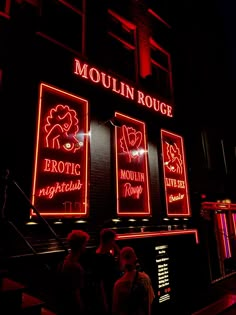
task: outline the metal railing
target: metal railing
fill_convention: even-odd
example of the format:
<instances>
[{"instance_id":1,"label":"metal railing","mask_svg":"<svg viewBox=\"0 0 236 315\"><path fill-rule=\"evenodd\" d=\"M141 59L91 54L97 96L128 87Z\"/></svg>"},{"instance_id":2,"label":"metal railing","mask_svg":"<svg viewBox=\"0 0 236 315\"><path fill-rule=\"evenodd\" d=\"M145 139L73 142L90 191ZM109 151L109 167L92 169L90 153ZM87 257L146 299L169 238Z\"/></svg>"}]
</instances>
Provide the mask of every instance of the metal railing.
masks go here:
<instances>
[{"instance_id":1,"label":"metal railing","mask_svg":"<svg viewBox=\"0 0 236 315\"><path fill-rule=\"evenodd\" d=\"M29 206L34 212L37 216L44 224L58 243L65 252L66 255L68 252L68 250L63 241L57 234L50 224L49 223L40 213L37 209L31 202L27 195L26 194L17 182L9 176L9 169L5 170L4 176L2 177L2 181L0 189L1 199L1 207L0 220L8 223L15 231L18 235L24 242L30 250L34 255L38 255L37 251L36 251L32 245L13 222L7 217L6 212L7 197L8 198L7 192L9 184L13 184L21 194L27 202Z\"/></svg>"}]
</instances>

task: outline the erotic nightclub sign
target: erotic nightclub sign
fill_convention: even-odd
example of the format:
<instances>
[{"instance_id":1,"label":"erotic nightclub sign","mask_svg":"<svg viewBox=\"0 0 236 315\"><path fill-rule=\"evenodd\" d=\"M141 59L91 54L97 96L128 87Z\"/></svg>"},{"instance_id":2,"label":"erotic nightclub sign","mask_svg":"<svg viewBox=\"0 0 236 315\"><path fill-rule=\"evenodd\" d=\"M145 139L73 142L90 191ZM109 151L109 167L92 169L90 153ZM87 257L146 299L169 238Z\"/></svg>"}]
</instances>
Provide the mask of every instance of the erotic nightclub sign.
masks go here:
<instances>
[{"instance_id":1,"label":"erotic nightclub sign","mask_svg":"<svg viewBox=\"0 0 236 315\"><path fill-rule=\"evenodd\" d=\"M150 215L149 189L148 162L147 156L148 154L147 148L145 124L142 122L117 112L116 111L115 117L119 122L120 126L115 128L116 165L116 181L117 203L117 214L129 216Z\"/></svg>"},{"instance_id":2,"label":"erotic nightclub sign","mask_svg":"<svg viewBox=\"0 0 236 315\"><path fill-rule=\"evenodd\" d=\"M183 142L183 138L178 135L162 129L161 132L162 154L162 159L164 179L165 194L167 211L167 215L172 216L189 216L190 214L189 198L188 193L188 186L186 174L186 169L185 156Z\"/></svg>"},{"instance_id":3,"label":"erotic nightclub sign","mask_svg":"<svg viewBox=\"0 0 236 315\"><path fill-rule=\"evenodd\" d=\"M88 102L81 98L46 84L42 83L40 89L38 116L37 136L35 154L35 160L32 203L42 215L53 216L87 216L88 153Z\"/></svg>"}]
</instances>

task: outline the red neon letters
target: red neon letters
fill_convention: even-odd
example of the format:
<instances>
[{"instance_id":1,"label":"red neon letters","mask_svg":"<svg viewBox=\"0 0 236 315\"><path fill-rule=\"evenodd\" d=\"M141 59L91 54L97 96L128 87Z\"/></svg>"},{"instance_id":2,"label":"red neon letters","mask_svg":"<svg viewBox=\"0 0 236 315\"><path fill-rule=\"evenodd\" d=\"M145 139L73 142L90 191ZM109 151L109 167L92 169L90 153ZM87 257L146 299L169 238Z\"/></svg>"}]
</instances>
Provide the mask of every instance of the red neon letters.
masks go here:
<instances>
[{"instance_id":1,"label":"red neon letters","mask_svg":"<svg viewBox=\"0 0 236 315\"><path fill-rule=\"evenodd\" d=\"M164 116L173 117L173 110L172 106L165 103L139 90L137 90L133 87L111 76L106 73L101 71L94 67L89 66L87 63L83 63L78 59L74 59L74 73L82 78L89 80L96 84L99 84L105 88L126 98L130 99L147 108L159 113Z\"/></svg>"},{"instance_id":2,"label":"red neon letters","mask_svg":"<svg viewBox=\"0 0 236 315\"><path fill-rule=\"evenodd\" d=\"M88 165L88 104L86 100L43 83L40 86L38 125L36 146L32 204L35 205L42 215L59 217L66 216L83 216L87 215L87 199Z\"/></svg>"},{"instance_id":3,"label":"red neon letters","mask_svg":"<svg viewBox=\"0 0 236 315\"><path fill-rule=\"evenodd\" d=\"M168 216L189 216L190 214L188 191L185 166L185 158L183 145L183 141L182 137L170 132L165 130L161 130L162 149L163 161L163 170L164 176L165 192L167 212Z\"/></svg>"},{"instance_id":4,"label":"red neon letters","mask_svg":"<svg viewBox=\"0 0 236 315\"><path fill-rule=\"evenodd\" d=\"M146 141L145 124L142 122L116 112L115 117L119 120L122 125L121 127L115 127L116 158L116 176L117 198L117 215L136 216L150 215L148 172L147 159L147 148Z\"/></svg>"}]
</instances>

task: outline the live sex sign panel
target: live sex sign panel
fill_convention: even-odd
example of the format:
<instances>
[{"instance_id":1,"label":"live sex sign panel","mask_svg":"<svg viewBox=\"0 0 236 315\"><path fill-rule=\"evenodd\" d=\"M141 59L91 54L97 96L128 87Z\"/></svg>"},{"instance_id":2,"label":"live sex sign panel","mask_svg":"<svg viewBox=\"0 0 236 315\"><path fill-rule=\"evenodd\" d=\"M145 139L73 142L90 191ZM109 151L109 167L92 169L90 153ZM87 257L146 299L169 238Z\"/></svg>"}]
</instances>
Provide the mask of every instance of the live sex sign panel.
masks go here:
<instances>
[{"instance_id":1,"label":"live sex sign panel","mask_svg":"<svg viewBox=\"0 0 236 315\"><path fill-rule=\"evenodd\" d=\"M37 134L35 156L35 161L33 186L32 203L42 215L55 217L70 216L83 216L87 215L87 207L88 165L88 140L89 136L88 129L88 102L81 98L43 83L40 86Z\"/></svg>"},{"instance_id":2,"label":"live sex sign panel","mask_svg":"<svg viewBox=\"0 0 236 315\"><path fill-rule=\"evenodd\" d=\"M166 200L167 214L169 216L189 216L190 214L189 198L188 193L188 186L186 173L186 169L185 156L183 144L183 138L178 135L162 129L161 131L162 153L162 158L164 178L165 196Z\"/></svg>"},{"instance_id":3,"label":"live sex sign panel","mask_svg":"<svg viewBox=\"0 0 236 315\"><path fill-rule=\"evenodd\" d=\"M147 158L148 154L146 140L146 135L145 124L142 122L117 112L116 111L115 116L120 126L115 127L116 162L116 181L117 203L117 215L134 216L150 215L149 189L148 162Z\"/></svg>"}]
</instances>

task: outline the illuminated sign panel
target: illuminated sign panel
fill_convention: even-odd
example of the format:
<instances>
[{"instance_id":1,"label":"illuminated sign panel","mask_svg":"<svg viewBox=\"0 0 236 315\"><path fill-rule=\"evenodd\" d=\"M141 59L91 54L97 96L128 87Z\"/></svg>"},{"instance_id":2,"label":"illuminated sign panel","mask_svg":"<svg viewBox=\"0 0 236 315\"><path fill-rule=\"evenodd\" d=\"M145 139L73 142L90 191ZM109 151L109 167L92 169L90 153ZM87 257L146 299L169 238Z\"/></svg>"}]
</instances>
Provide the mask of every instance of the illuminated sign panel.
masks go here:
<instances>
[{"instance_id":1,"label":"illuminated sign panel","mask_svg":"<svg viewBox=\"0 0 236 315\"><path fill-rule=\"evenodd\" d=\"M32 203L41 215L57 217L64 216L83 216L87 215L88 157L88 140L89 136L88 129L88 102L84 99L43 83L40 86L40 92L38 110L38 119L34 174Z\"/></svg>"},{"instance_id":2,"label":"illuminated sign panel","mask_svg":"<svg viewBox=\"0 0 236 315\"><path fill-rule=\"evenodd\" d=\"M81 62L77 57L74 61L74 68L73 70L74 74L82 78L104 87L105 89L110 90L115 93L123 97L134 101L138 104L155 112L157 112L164 116L173 117L173 107L148 94L147 94L140 90L138 90L134 87L128 84L123 82L116 78L84 62Z\"/></svg>"},{"instance_id":3,"label":"illuminated sign panel","mask_svg":"<svg viewBox=\"0 0 236 315\"><path fill-rule=\"evenodd\" d=\"M186 172L185 157L183 143L183 138L180 136L162 129L161 132L163 170L164 174L165 194L166 199L167 215L172 216L189 216L190 212L188 190L188 186L186 176Z\"/></svg>"},{"instance_id":4,"label":"illuminated sign panel","mask_svg":"<svg viewBox=\"0 0 236 315\"><path fill-rule=\"evenodd\" d=\"M221 259L229 258L232 256L231 251L229 235L228 226L226 216L224 213L217 213L215 217L216 219L216 224L217 228L216 230L218 250L220 253L219 257L221 257Z\"/></svg>"},{"instance_id":5,"label":"illuminated sign panel","mask_svg":"<svg viewBox=\"0 0 236 315\"><path fill-rule=\"evenodd\" d=\"M117 199L117 211L118 215L129 215L133 216L146 215L150 215L149 188L149 182L147 158L148 151L147 150L145 124L140 121L116 112L115 116L121 126L115 128L116 159L116 177Z\"/></svg>"},{"instance_id":6,"label":"illuminated sign panel","mask_svg":"<svg viewBox=\"0 0 236 315\"><path fill-rule=\"evenodd\" d=\"M171 295L170 276L170 260L168 250L168 245L158 245L160 246L155 246L155 258L158 282L158 302L161 303L165 302L171 299Z\"/></svg>"}]
</instances>

